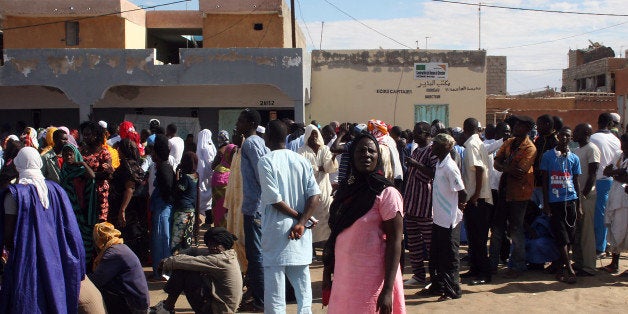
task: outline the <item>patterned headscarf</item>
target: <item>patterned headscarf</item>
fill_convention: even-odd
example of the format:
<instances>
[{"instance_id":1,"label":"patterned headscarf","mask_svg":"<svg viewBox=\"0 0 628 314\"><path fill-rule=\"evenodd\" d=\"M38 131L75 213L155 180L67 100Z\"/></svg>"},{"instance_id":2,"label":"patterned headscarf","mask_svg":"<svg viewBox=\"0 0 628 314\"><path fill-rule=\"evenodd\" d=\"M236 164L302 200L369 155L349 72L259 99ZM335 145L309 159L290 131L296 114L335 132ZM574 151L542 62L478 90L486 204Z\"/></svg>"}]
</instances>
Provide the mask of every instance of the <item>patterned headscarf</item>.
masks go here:
<instances>
[{"instance_id":1,"label":"patterned headscarf","mask_svg":"<svg viewBox=\"0 0 628 314\"><path fill-rule=\"evenodd\" d=\"M221 130L218 135L217 138L218 149L230 143L229 137L229 133L225 130Z\"/></svg>"},{"instance_id":2,"label":"patterned headscarf","mask_svg":"<svg viewBox=\"0 0 628 314\"><path fill-rule=\"evenodd\" d=\"M388 135L388 131L387 124L380 120L371 119L373 120L369 120L367 126L369 133L373 135L377 140L380 143L385 136Z\"/></svg>"},{"instance_id":3,"label":"patterned headscarf","mask_svg":"<svg viewBox=\"0 0 628 314\"><path fill-rule=\"evenodd\" d=\"M23 147L18 153L14 160L15 167L19 174L19 184L31 184L35 186L40 200L44 208L49 208L48 189L44 177L41 171L43 164L42 158L37 150L32 147Z\"/></svg>"},{"instance_id":4,"label":"patterned headscarf","mask_svg":"<svg viewBox=\"0 0 628 314\"><path fill-rule=\"evenodd\" d=\"M25 146L32 147L36 149L40 148L39 147L39 144L37 138L37 132L34 128L30 127L27 127L24 132L25 137L24 137L23 141Z\"/></svg>"},{"instance_id":5,"label":"patterned headscarf","mask_svg":"<svg viewBox=\"0 0 628 314\"><path fill-rule=\"evenodd\" d=\"M118 244L123 244L124 242L122 238L120 238L121 232L114 227L111 223L107 222L101 222L103 223L96 224L93 231L94 243L99 252L98 256L94 260L94 268L96 268L102 259L107 249L112 246Z\"/></svg>"}]
</instances>

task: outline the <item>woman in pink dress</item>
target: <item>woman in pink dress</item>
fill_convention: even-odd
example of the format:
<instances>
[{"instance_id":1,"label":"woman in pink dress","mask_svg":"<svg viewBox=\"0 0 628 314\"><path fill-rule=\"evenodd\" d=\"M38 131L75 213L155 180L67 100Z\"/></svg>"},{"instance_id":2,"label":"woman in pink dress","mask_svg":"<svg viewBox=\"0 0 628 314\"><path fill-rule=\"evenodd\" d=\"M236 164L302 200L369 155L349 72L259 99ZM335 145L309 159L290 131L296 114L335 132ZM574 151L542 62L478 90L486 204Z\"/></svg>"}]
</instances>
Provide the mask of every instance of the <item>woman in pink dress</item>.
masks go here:
<instances>
[{"instance_id":1,"label":"woman in pink dress","mask_svg":"<svg viewBox=\"0 0 628 314\"><path fill-rule=\"evenodd\" d=\"M324 249L323 258L325 267L323 274L323 304L327 303L327 296L330 292L328 313L405 313L405 305L402 275L400 267L401 246L403 225L402 221L403 203L401 195L385 177L383 173L377 140L370 134L362 133L356 137L350 148L350 156L351 172L341 184L330 209L329 224L332 231Z\"/></svg>"}]
</instances>

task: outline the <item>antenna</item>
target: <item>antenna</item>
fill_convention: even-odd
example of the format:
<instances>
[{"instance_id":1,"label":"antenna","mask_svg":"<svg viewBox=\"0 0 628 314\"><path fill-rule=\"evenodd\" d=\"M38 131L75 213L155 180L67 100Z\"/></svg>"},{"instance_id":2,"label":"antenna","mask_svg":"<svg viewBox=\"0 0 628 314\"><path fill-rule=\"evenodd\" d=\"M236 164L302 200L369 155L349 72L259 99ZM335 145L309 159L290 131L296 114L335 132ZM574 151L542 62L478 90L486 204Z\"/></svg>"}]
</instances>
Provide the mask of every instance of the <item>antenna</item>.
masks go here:
<instances>
[{"instance_id":1,"label":"antenna","mask_svg":"<svg viewBox=\"0 0 628 314\"><path fill-rule=\"evenodd\" d=\"M478 2L478 50L481 50L481 7L482 3L480 2Z\"/></svg>"},{"instance_id":2,"label":"antenna","mask_svg":"<svg viewBox=\"0 0 628 314\"><path fill-rule=\"evenodd\" d=\"M319 50L322 50L322 45L323 33L324 25L324 21L322 21L321 24L321 32L319 46Z\"/></svg>"}]
</instances>

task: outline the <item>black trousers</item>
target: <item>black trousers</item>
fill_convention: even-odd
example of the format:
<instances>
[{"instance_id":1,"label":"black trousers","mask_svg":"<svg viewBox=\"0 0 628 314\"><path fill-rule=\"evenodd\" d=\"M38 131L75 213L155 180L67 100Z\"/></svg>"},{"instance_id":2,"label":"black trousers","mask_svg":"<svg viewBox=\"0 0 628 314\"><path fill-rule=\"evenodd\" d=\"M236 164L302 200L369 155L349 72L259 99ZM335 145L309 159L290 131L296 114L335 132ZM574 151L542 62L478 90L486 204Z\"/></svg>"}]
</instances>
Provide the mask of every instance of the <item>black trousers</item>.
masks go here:
<instances>
[{"instance_id":1,"label":"black trousers","mask_svg":"<svg viewBox=\"0 0 628 314\"><path fill-rule=\"evenodd\" d=\"M491 275L487 248L488 234L491 217L492 205L485 202L484 199L479 199L477 205L468 203L464 213L465 223L469 245L469 259L470 271L477 276L490 279Z\"/></svg>"},{"instance_id":2,"label":"black trousers","mask_svg":"<svg viewBox=\"0 0 628 314\"><path fill-rule=\"evenodd\" d=\"M211 302L213 298L211 288L208 286L203 278L203 274L196 272L180 270L175 270L164 287L164 291L169 295L175 295L179 296L181 293L185 293L187 299L195 313L212 313Z\"/></svg>"},{"instance_id":3,"label":"black trousers","mask_svg":"<svg viewBox=\"0 0 628 314\"><path fill-rule=\"evenodd\" d=\"M446 228L433 224L432 237L432 244L430 254L430 268L434 270L431 280L433 287L429 288L436 291L442 291L444 295L448 296L455 299L460 297L462 292L459 283L459 254L460 232L460 224L454 228Z\"/></svg>"}]
</instances>

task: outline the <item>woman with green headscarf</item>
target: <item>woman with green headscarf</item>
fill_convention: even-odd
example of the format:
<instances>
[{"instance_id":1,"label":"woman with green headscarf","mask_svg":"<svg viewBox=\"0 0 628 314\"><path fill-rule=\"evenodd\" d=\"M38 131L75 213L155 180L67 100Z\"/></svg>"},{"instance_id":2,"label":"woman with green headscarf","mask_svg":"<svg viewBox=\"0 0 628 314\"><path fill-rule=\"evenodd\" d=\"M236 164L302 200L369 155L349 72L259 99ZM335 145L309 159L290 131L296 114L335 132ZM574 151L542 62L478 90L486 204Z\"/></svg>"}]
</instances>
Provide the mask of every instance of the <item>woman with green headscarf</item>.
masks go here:
<instances>
[{"instance_id":1,"label":"woman with green headscarf","mask_svg":"<svg viewBox=\"0 0 628 314\"><path fill-rule=\"evenodd\" d=\"M60 176L60 184L66 192L69 198L76 216L81 234L84 243L86 264L88 271L92 269L93 247L93 230L94 226L98 221L98 212L96 209L96 201L94 185L95 185L95 175L93 171L85 162L79 151L75 146L68 144L63 147L62 152L62 157L63 161Z\"/></svg>"}]
</instances>

